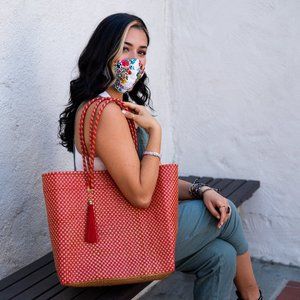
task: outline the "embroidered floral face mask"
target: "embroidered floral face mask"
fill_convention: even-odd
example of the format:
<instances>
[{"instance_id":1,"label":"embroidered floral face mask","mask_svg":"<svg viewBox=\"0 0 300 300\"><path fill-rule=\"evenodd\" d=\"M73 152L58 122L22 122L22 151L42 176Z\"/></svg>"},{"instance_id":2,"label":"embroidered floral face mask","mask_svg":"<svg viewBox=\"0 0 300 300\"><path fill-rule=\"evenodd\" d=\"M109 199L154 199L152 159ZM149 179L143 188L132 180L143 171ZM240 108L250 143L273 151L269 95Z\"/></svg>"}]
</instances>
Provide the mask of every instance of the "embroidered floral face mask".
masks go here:
<instances>
[{"instance_id":1,"label":"embroidered floral face mask","mask_svg":"<svg viewBox=\"0 0 300 300\"><path fill-rule=\"evenodd\" d=\"M144 67L139 59L135 58L130 58L132 59L127 59L119 60L113 64L113 70L116 75L116 80L114 84L113 85L114 88L121 93L124 93L131 90L136 82L143 76L144 72Z\"/></svg>"}]
</instances>

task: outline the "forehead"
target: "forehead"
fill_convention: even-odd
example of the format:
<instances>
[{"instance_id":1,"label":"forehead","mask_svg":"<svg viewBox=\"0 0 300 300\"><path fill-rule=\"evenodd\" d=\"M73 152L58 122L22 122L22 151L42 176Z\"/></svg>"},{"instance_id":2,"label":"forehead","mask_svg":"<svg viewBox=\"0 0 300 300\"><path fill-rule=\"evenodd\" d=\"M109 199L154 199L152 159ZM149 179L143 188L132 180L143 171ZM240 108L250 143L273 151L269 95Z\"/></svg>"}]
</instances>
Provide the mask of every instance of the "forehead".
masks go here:
<instances>
[{"instance_id":1,"label":"forehead","mask_svg":"<svg viewBox=\"0 0 300 300\"><path fill-rule=\"evenodd\" d=\"M144 31L144 30L131 27L129 29L125 38L125 42L128 42L136 46L147 46L148 42L147 37Z\"/></svg>"}]
</instances>

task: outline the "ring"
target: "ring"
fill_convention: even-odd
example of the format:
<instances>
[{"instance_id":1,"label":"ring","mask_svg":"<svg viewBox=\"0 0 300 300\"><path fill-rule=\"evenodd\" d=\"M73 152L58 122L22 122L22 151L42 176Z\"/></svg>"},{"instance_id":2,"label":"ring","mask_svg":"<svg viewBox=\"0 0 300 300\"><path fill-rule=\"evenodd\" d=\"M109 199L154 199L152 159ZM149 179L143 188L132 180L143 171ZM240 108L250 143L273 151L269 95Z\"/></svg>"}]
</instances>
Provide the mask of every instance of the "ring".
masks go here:
<instances>
[{"instance_id":1,"label":"ring","mask_svg":"<svg viewBox=\"0 0 300 300\"><path fill-rule=\"evenodd\" d=\"M229 214L231 210L230 206L228 206L226 210L226 213ZM219 210L224 207L226 208L226 206L221 206L220 205Z\"/></svg>"}]
</instances>

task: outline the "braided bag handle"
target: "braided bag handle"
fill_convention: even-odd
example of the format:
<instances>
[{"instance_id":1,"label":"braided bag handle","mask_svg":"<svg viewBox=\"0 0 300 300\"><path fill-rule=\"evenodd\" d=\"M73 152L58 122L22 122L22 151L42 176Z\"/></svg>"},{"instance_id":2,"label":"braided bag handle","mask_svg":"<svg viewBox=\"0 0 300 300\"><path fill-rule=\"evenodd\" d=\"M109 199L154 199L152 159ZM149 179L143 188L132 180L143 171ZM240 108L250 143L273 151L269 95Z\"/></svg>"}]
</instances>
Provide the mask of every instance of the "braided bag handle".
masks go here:
<instances>
[{"instance_id":1,"label":"braided bag handle","mask_svg":"<svg viewBox=\"0 0 300 300\"><path fill-rule=\"evenodd\" d=\"M88 153L86 143L85 145L84 132L84 122L88 108L90 105L94 103L97 99L98 98L95 98L91 100L85 105L81 114L80 121L79 129L80 145L81 143L82 156L84 171L87 186L89 186L89 178L87 172L87 165L90 165Z\"/></svg>"},{"instance_id":2,"label":"braided bag handle","mask_svg":"<svg viewBox=\"0 0 300 300\"><path fill-rule=\"evenodd\" d=\"M96 97L85 104L81 113L79 130L83 161L84 172L87 176L86 184L89 189L94 190L94 180L95 176L94 163L96 147L96 136L97 130L101 115L104 109L108 103L113 102L120 106L120 108L129 111L129 109L125 106L121 100L115 98L107 97ZM89 155L85 142L84 133L84 122L88 108L96 101L98 102L93 109L91 116L90 123L89 131L90 151ZM137 151L138 148L137 135L135 125L133 120L127 119L130 131ZM96 113L100 105L100 108L97 114Z\"/></svg>"},{"instance_id":3,"label":"braided bag handle","mask_svg":"<svg viewBox=\"0 0 300 300\"><path fill-rule=\"evenodd\" d=\"M121 100L115 98L107 97L96 97L85 104L81 114L80 121L79 131L80 135L80 141L82 152L84 171L86 181L87 191L89 195L88 199L87 218L85 240L85 242L90 243L97 243L98 239L96 227L96 222L93 199L94 184L95 178L94 162L95 158L96 146L96 134L101 115L103 111L107 104L113 102L120 106L123 110L124 109L128 111L130 110L125 106ZM91 114L89 130L90 152L89 154L85 143L84 132L84 122L88 108L95 102L97 102ZM132 137L137 151L138 151L138 146L137 135L135 125L133 120L127 119ZM99 112L97 111L100 106Z\"/></svg>"}]
</instances>

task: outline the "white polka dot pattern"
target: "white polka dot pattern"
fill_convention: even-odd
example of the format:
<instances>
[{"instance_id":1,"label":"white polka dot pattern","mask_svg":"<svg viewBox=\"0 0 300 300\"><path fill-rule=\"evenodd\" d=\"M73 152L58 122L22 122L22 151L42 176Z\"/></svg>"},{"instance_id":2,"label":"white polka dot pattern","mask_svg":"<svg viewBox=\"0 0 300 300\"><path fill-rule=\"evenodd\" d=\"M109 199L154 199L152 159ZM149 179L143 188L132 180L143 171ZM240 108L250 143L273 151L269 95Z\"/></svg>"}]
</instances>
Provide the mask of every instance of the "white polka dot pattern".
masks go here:
<instances>
[{"instance_id":1,"label":"white polka dot pattern","mask_svg":"<svg viewBox=\"0 0 300 300\"><path fill-rule=\"evenodd\" d=\"M86 214L88 194L86 190L86 178L83 171L50 172L42 174L42 180L49 228L55 264L58 276L62 285L75 286L95 286L134 283L164 278L175 271L175 248L177 232L178 194L178 164L164 164L159 166L159 175L150 206L146 209L137 208L131 205L124 197L111 177L107 170L94 172L94 205L98 243L88 243L84 241L86 222Z\"/></svg>"}]
</instances>

